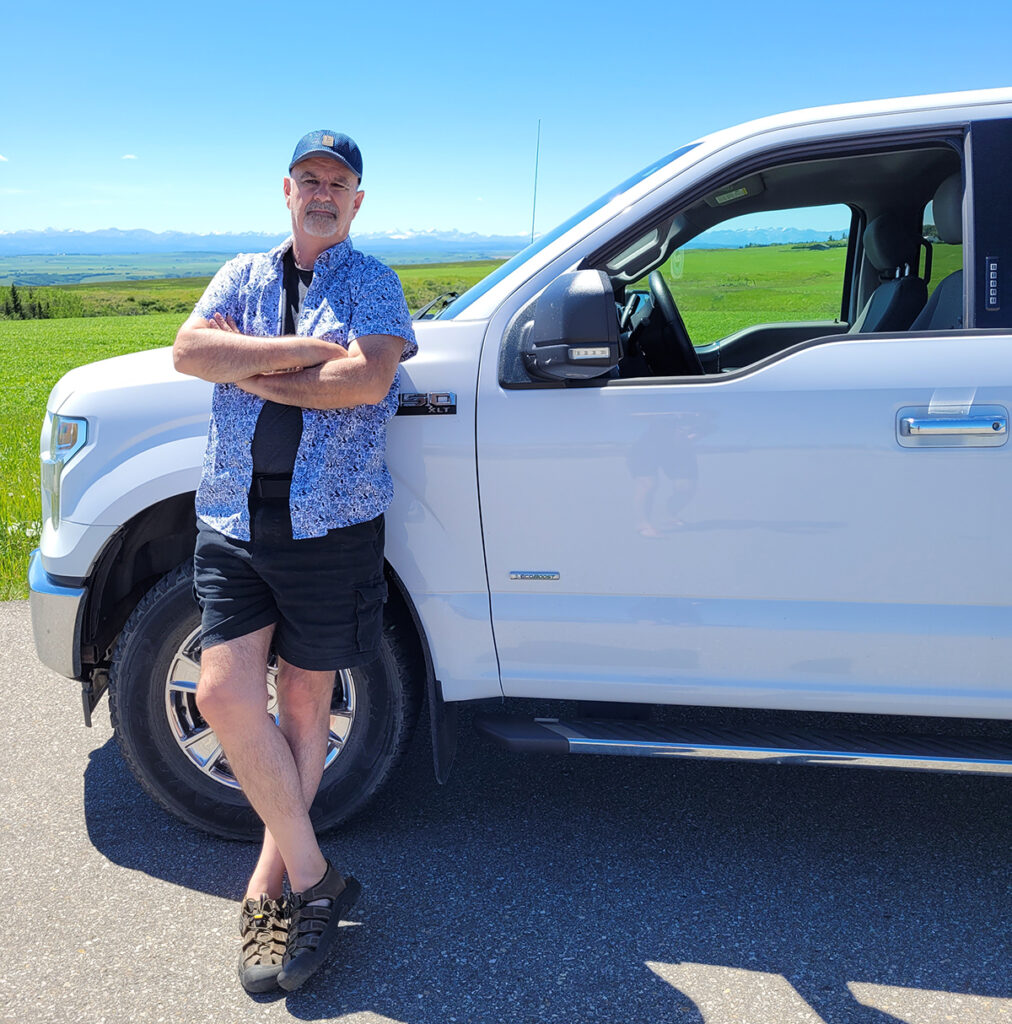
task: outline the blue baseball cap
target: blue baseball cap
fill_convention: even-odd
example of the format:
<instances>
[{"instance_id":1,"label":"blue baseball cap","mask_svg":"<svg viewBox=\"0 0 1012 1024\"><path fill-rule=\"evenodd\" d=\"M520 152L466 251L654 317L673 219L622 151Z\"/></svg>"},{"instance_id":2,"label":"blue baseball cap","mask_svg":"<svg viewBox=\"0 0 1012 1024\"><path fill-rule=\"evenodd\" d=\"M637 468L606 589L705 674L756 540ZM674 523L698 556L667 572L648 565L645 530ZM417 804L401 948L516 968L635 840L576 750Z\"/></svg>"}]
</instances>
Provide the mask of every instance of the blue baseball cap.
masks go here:
<instances>
[{"instance_id":1,"label":"blue baseball cap","mask_svg":"<svg viewBox=\"0 0 1012 1024\"><path fill-rule=\"evenodd\" d=\"M289 167L289 173L299 161L311 156L326 156L337 160L354 172L361 182L363 165L360 151L356 143L348 135L328 130L319 130L305 134L295 148Z\"/></svg>"}]
</instances>

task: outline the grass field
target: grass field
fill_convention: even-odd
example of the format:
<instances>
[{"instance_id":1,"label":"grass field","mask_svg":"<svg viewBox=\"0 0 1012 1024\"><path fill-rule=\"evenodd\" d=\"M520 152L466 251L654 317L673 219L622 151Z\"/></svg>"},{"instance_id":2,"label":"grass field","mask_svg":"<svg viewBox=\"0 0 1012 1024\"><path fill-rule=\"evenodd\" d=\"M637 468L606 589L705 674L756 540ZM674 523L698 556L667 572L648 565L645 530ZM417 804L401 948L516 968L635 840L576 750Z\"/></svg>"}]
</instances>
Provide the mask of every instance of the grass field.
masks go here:
<instances>
[{"instance_id":1,"label":"grass field","mask_svg":"<svg viewBox=\"0 0 1012 1024\"><path fill-rule=\"evenodd\" d=\"M844 246L816 250L787 246L769 246L727 250L687 250L662 270L674 295L690 336L696 345L707 344L746 326L764 322L835 319L841 313L841 286L846 258Z\"/></svg>"},{"instance_id":2,"label":"grass field","mask_svg":"<svg viewBox=\"0 0 1012 1024\"><path fill-rule=\"evenodd\" d=\"M114 315L138 315L166 312L179 314L181 319L189 313L204 290L212 274L223 262L219 256L210 266L206 276L173 277L138 280L106 280L58 286L21 287L22 295L37 294L41 297L59 296L57 316L73 318ZM449 291L463 292L475 284L503 262L499 260L456 263L415 264L394 267L401 281L409 307L413 312L435 297ZM0 279L0 289L5 283Z\"/></svg>"},{"instance_id":3,"label":"grass field","mask_svg":"<svg viewBox=\"0 0 1012 1024\"><path fill-rule=\"evenodd\" d=\"M0 601L24 596L28 555L38 542L40 510L39 487L39 434L49 392L56 381L70 368L111 356L170 344L178 327L204 288L207 277L76 285L67 290L77 292L93 315L53 320L0 321L0 372L5 385L0 392ZM816 249L774 246L749 249L687 251L681 264L664 268L693 341L702 345L750 324L785 320L832 319L838 315L845 252L843 248ZM463 291L500 264L496 260L482 263L415 265L397 268L412 310L444 291ZM936 246L933 284L960 265L959 247ZM141 312L147 315L96 315L100 313Z\"/></svg>"},{"instance_id":4,"label":"grass field","mask_svg":"<svg viewBox=\"0 0 1012 1024\"><path fill-rule=\"evenodd\" d=\"M461 294L480 281L505 261L501 260L489 260L465 263L421 264L394 267L402 284L409 309L414 311L438 296L451 291Z\"/></svg>"},{"instance_id":5,"label":"grass field","mask_svg":"<svg viewBox=\"0 0 1012 1024\"><path fill-rule=\"evenodd\" d=\"M781 321L832 320L841 316L841 284L845 270L846 248L842 245L826 248L784 245L720 250L688 250L662 268L694 344L707 344L753 324ZM935 245L930 289L961 264L961 246ZM647 287L645 280L636 287Z\"/></svg>"},{"instance_id":6,"label":"grass field","mask_svg":"<svg viewBox=\"0 0 1012 1024\"><path fill-rule=\"evenodd\" d=\"M0 256L0 285L8 285L13 280L42 285L68 285L73 283L104 282L115 280L137 280L153 278L181 278L193 276L210 277L225 260L220 253L165 253L108 255L62 255Z\"/></svg>"},{"instance_id":7,"label":"grass field","mask_svg":"<svg viewBox=\"0 0 1012 1024\"><path fill-rule=\"evenodd\" d=\"M0 322L0 379L4 381L0 394L0 601L26 596L27 555L38 542L40 510L39 483L39 437L49 391L60 377L75 366L121 354L170 344L180 321L175 314L157 314L138 318L108 317L35 321Z\"/></svg>"}]
</instances>

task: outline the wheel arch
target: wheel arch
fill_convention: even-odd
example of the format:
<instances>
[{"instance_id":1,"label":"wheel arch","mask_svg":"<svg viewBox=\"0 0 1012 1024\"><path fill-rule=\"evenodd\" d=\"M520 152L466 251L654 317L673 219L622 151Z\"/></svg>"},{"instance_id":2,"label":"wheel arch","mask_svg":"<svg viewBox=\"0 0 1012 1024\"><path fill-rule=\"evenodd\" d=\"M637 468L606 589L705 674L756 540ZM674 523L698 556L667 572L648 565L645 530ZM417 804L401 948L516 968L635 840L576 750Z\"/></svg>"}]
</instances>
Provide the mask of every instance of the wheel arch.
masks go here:
<instances>
[{"instance_id":1,"label":"wheel arch","mask_svg":"<svg viewBox=\"0 0 1012 1024\"><path fill-rule=\"evenodd\" d=\"M196 536L196 518L194 510L194 491L188 491L170 496L139 512L120 527L108 540L97 558L92 573L82 632L82 670L86 675L95 668L107 666L115 642L133 609L144 595L158 580L192 555Z\"/></svg>"}]
</instances>

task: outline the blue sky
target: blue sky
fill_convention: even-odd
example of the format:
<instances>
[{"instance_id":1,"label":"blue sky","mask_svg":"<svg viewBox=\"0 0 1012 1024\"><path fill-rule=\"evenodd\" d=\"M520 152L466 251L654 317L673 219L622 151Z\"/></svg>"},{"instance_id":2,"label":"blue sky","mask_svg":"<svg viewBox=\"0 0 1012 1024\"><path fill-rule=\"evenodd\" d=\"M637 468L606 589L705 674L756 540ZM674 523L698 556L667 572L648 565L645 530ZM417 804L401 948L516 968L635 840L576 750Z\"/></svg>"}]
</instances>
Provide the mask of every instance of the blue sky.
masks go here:
<instances>
[{"instance_id":1,"label":"blue sky","mask_svg":"<svg viewBox=\"0 0 1012 1024\"><path fill-rule=\"evenodd\" d=\"M366 199L354 227L358 232L430 228L510 234L529 233L537 121L542 121L537 231L546 230L641 167L701 134L759 116L799 107L872 98L1012 85L1012 4L992 4L976 38L962 24L957 4L853 1L843 5L802 2L645 3L631 9L616 3L523 0L484 9L477 3L269 4L179 0L169 5L55 2L31 10L25 3L5 11L0 56L4 103L0 123L0 230L131 228L195 231L287 230L281 185L295 141L308 129L332 128L355 136L364 154Z\"/></svg>"}]
</instances>

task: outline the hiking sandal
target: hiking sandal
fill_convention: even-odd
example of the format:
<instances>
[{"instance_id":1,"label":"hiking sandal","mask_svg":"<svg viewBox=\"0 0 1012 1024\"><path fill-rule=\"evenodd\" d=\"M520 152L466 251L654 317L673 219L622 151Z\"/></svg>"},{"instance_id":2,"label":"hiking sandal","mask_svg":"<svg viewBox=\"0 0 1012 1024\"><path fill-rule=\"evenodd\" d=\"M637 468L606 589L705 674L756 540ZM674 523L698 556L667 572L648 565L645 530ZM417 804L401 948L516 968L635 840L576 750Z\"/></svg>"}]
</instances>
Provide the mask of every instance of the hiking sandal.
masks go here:
<instances>
[{"instance_id":1,"label":"hiking sandal","mask_svg":"<svg viewBox=\"0 0 1012 1024\"><path fill-rule=\"evenodd\" d=\"M337 936L341 917L356 904L361 894L361 885L351 876L343 878L328 861L326 871L320 882L300 893L293 893L290 898L290 916L287 947L277 980L282 989L290 991L299 987L323 964Z\"/></svg>"},{"instance_id":2,"label":"hiking sandal","mask_svg":"<svg viewBox=\"0 0 1012 1024\"><path fill-rule=\"evenodd\" d=\"M276 987L286 949L289 929L287 904L284 897L276 900L262 894L259 898L247 898L243 900L240 913L241 945L238 972L241 984L247 992L256 993L268 991Z\"/></svg>"}]
</instances>

